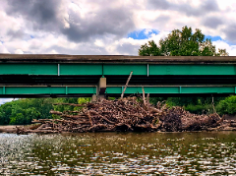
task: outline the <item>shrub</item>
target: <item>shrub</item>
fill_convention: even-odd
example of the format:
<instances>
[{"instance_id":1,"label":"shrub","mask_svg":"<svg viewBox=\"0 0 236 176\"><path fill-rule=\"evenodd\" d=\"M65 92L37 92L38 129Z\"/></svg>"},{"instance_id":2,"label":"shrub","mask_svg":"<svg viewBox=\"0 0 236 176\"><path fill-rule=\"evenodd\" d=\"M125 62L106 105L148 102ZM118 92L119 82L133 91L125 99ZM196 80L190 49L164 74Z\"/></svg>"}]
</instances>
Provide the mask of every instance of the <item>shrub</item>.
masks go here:
<instances>
[{"instance_id":1,"label":"shrub","mask_svg":"<svg viewBox=\"0 0 236 176\"><path fill-rule=\"evenodd\" d=\"M212 109L211 105L197 105L189 104L191 105L186 105L188 106L184 107L185 110L195 114L204 114L212 111Z\"/></svg>"},{"instance_id":2,"label":"shrub","mask_svg":"<svg viewBox=\"0 0 236 176\"><path fill-rule=\"evenodd\" d=\"M226 99L220 101L216 108L218 113L221 115L225 114L234 115L236 114L236 96L232 96L225 98Z\"/></svg>"},{"instance_id":3,"label":"shrub","mask_svg":"<svg viewBox=\"0 0 236 176\"><path fill-rule=\"evenodd\" d=\"M87 103L91 101L91 98L78 98L78 104L83 104Z\"/></svg>"}]
</instances>

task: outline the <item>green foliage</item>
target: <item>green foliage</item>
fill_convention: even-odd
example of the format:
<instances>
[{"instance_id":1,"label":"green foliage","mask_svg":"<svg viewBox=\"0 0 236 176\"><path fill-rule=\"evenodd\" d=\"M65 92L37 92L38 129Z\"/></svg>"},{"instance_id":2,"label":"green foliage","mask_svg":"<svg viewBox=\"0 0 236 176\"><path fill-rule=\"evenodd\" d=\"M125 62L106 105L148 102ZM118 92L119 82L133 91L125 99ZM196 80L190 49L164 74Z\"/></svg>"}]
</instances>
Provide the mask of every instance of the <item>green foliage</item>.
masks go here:
<instances>
[{"instance_id":1,"label":"green foliage","mask_svg":"<svg viewBox=\"0 0 236 176\"><path fill-rule=\"evenodd\" d=\"M55 98L55 103L69 103L80 104L84 104L91 101L91 98L57 98L56 100ZM84 107L75 107L67 105L53 105L54 110L57 111L63 112L64 111L78 111L82 109ZM60 116L54 114L52 115L53 119L60 119Z\"/></svg>"},{"instance_id":2,"label":"green foliage","mask_svg":"<svg viewBox=\"0 0 236 176\"><path fill-rule=\"evenodd\" d=\"M236 96L229 96L231 97L227 97L226 99L220 101L218 105L216 107L218 113L222 115L224 114L235 115L236 113Z\"/></svg>"},{"instance_id":3,"label":"green foliage","mask_svg":"<svg viewBox=\"0 0 236 176\"><path fill-rule=\"evenodd\" d=\"M6 125L10 124L13 125L17 125L30 124L33 119L39 119L39 118L43 119L47 118L51 118L51 114L49 114L49 110L53 109L52 104L54 100L50 98L37 98L39 99L33 98L35 99L21 99L6 103L0 106L0 125Z\"/></svg>"},{"instance_id":4,"label":"green foliage","mask_svg":"<svg viewBox=\"0 0 236 176\"><path fill-rule=\"evenodd\" d=\"M153 40L140 46L139 53L140 56L226 56L230 55L226 52L226 49L218 49L217 53L215 48L210 39L205 39L205 35L201 31L200 29L197 29L193 32L191 27L183 26L182 31L178 29L174 29L166 38L159 40L159 47ZM211 103L212 101L211 97L169 97L166 102L168 106L172 107L173 106L183 106L187 110L194 113L198 113L208 111L208 112L212 111L212 107ZM156 104L160 98L154 98L150 99L151 104ZM215 98L215 104L217 104L223 98Z\"/></svg>"},{"instance_id":5,"label":"green foliage","mask_svg":"<svg viewBox=\"0 0 236 176\"><path fill-rule=\"evenodd\" d=\"M113 97L108 97L108 100L115 100L117 98Z\"/></svg>"},{"instance_id":6,"label":"green foliage","mask_svg":"<svg viewBox=\"0 0 236 176\"><path fill-rule=\"evenodd\" d=\"M161 39L159 42L159 46L157 46L157 45L153 40L148 42L148 44L141 45L140 49L139 50L139 55L142 56L228 56L228 54L225 49L219 49L217 54L215 47L212 44L211 40L209 39L204 40L205 36L201 31L200 29L196 29L194 33L193 34L192 29L191 27L183 26L182 31L177 29L173 30L165 39Z\"/></svg>"},{"instance_id":7,"label":"green foliage","mask_svg":"<svg viewBox=\"0 0 236 176\"><path fill-rule=\"evenodd\" d=\"M64 105L54 105L52 104L59 103L75 103L83 104L91 101L91 98L54 98L56 99L50 98L35 98L27 99L29 98L25 99L21 99L6 103L0 106L0 125L18 125L29 124L31 123L33 119L49 119L53 118L55 119L59 119L60 117L56 115L52 115L49 113L52 109L56 111L61 111L61 112L69 110L71 111L75 110L79 110L83 108L81 107L76 107Z\"/></svg>"},{"instance_id":8,"label":"green foliage","mask_svg":"<svg viewBox=\"0 0 236 176\"><path fill-rule=\"evenodd\" d=\"M144 56L151 56L149 55L156 56L160 56L161 54L161 52L159 48L153 40L151 41L149 41L148 44L146 44L142 45L140 50L139 51L139 55Z\"/></svg>"},{"instance_id":9,"label":"green foliage","mask_svg":"<svg viewBox=\"0 0 236 176\"><path fill-rule=\"evenodd\" d=\"M186 26L184 27L183 27L182 31L178 30L174 30L169 34L167 38L160 40L160 45L161 51L164 55L177 56L194 56L199 55L199 43L202 43L204 39L204 36L199 29L196 29L195 33L192 33L192 29Z\"/></svg>"},{"instance_id":10,"label":"green foliage","mask_svg":"<svg viewBox=\"0 0 236 176\"><path fill-rule=\"evenodd\" d=\"M156 105L159 100L161 102L166 100L168 98L164 97L150 97L150 100L149 100L151 104Z\"/></svg>"},{"instance_id":11,"label":"green foliage","mask_svg":"<svg viewBox=\"0 0 236 176\"><path fill-rule=\"evenodd\" d=\"M15 101L11 101L13 102L9 102L4 104L0 106L0 125L8 125L10 122L10 117L12 113L12 107L16 104Z\"/></svg>"},{"instance_id":12,"label":"green foliage","mask_svg":"<svg viewBox=\"0 0 236 176\"><path fill-rule=\"evenodd\" d=\"M209 103L209 105L202 105L200 104L196 105L191 104L187 105L186 107L184 107L186 111L188 111L195 114L205 114L211 112L212 114L212 107Z\"/></svg>"},{"instance_id":13,"label":"green foliage","mask_svg":"<svg viewBox=\"0 0 236 176\"><path fill-rule=\"evenodd\" d=\"M52 110L53 108L55 111L59 111L61 112L66 111L70 110L68 111L73 111L74 109L74 107L66 105L53 105L53 106ZM76 99L78 98L56 98L54 103L60 103L58 104L63 103L74 103L76 104L78 100ZM55 117L56 119L56 116L52 116Z\"/></svg>"},{"instance_id":14,"label":"green foliage","mask_svg":"<svg viewBox=\"0 0 236 176\"><path fill-rule=\"evenodd\" d=\"M87 104L85 103L91 102L91 98L78 98L78 104L82 104L80 105L85 104ZM83 107L74 107L75 112L76 111L80 111Z\"/></svg>"},{"instance_id":15,"label":"green foliage","mask_svg":"<svg viewBox=\"0 0 236 176\"><path fill-rule=\"evenodd\" d=\"M213 108L212 101L212 97L168 97L166 103L169 107L176 106L181 106L186 110L192 113L199 114L205 114L214 113ZM215 97L214 100L214 104L218 106L218 105L220 101L225 99L225 97Z\"/></svg>"},{"instance_id":16,"label":"green foliage","mask_svg":"<svg viewBox=\"0 0 236 176\"><path fill-rule=\"evenodd\" d=\"M91 101L91 98L78 98L78 104L83 104L87 103Z\"/></svg>"},{"instance_id":17,"label":"green foliage","mask_svg":"<svg viewBox=\"0 0 236 176\"><path fill-rule=\"evenodd\" d=\"M198 97L169 97L166 102L168 106L186 106L190 104L196 104L194 105L198 104Z\"/></svg>"},{"instance_id":18,"label":"green foliage","mask_svg":"<svg viewBox=\"0 0 236 176\"><path fill-rule=\"evenodd\" d=\"M25 123L25 119L23 114L22 113L19 113L15 114L15 116L10 118L10 123L8 124L13 125L17 125L15 124L19 125L26 124L28 123Z\"/></svg>"}]
</instances>

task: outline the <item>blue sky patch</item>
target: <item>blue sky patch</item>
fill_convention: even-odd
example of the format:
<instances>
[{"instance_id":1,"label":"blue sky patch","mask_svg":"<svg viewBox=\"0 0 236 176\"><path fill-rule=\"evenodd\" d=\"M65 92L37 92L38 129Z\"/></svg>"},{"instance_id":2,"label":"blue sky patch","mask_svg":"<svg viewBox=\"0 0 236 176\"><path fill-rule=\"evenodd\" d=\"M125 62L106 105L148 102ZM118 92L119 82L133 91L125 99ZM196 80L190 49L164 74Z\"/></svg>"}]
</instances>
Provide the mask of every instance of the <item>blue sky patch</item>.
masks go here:
<instances>
[{"instance_id":1,"label":"blue sky patch","mask_svg":"<svg viewBox=\"0 0 236 176\"><path fill-rule=\"evenodd\" d=\"M224 42L230 45L234 45L234 43L228 41L223 39L219 36L214 36L206 35L204 40L205 42L206 38L211 39L212 42L217 41L219 40Z\"/></svg>"},{"instance_id":2,"label":"blue sky patch","mask_svg":"<svg viewBox=\"0 0 236 176\"><path fill-rule=\"evenodd\" d=\"M36 38L32 35L30 35L30 37L31 39Z\"/></svg>"},{"instance_id":3,"label":"blue sky patch","mask_svg":"<svg viewBox=\"0 0 236 176\"><path fill-rule=\"evenodd\" d=\"M210 40L215 41L221 40L223 39L219 36L213 36L207 35L206 34L205 39L212 39Z\"/></svg>"},{"instance_id":4,"label":"blue sky patch","mask_svg":"<svg viewBox=\"0 0 236 176\"><path fill-rule=\"evenodd\" d=\"M146 39L150 38L152 34L157 34L160 32L158 31L153 29L149 30L147 29L143 29L141 30L137 30L132 32L127 35L127 38L132 38L138 40Z\"/></svg>"}]
</instances>

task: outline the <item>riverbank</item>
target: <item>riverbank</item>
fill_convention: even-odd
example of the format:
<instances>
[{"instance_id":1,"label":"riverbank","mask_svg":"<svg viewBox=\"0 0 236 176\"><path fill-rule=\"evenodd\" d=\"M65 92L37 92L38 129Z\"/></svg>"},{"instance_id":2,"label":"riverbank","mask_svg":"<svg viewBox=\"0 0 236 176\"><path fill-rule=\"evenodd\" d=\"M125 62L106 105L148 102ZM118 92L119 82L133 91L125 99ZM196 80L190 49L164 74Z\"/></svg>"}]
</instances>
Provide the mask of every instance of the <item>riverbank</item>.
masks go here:
<instances>
[{"instance_id":1,"label":"riverbank","mask_svg":"<svg viewBox=\"0 0 236 176\"><path fill-rule=\"evenodd\" d=\"M9 133L16 133L17 128L16 127L15 125L10 125L6 126L0 126L0 133L4 133L2 132ZM19 125L20 128L21 126L21 128L25 126L21 125Z\"/></svg>"},{"instance_id":2,"label":"riverbank","mask_svg":"<svg viewBox=\"0 0 236 176\"><path fill-rule=\"evenodd\" d=\"M15 126L11 125L7 126L0 126L0 133L19 134L29 134L33 133L44 134L55 134L60 133L65 134L69 134L82 133L80 132L74 132L51 130L50 131L46 130L37 130L38 127L42 125L40 124L33 124L31 125L19 125ZM229 125L233 122L229 120L225 120L221 123L225 124L214 128L205 128L205 129L186 131L188 130L176 132L178 133L197 132L213 132L236 131L236 127L235 126L233 127ZM158 133L177 133L175 132L170 132L164 131L160 129L161 130L156 130L151 132ZM234 123L236 122L234 121L233 121ZM93 133L95 132L90 132ZM100 131L99 133L101 133Z\"/></svg>"},{"instance_id":3,"label":"riverbank","mask_svg":"<svg viewBox=\"0 0 236 176\"><path fill-rule=\"evenodd\" d=\"M22 128L24 128L26 130L33 130L37 128L39 128L37 127L41 124L33 124L29 125L8 125L0 126L0 133L17 133L17 129Z\"/></svg>"}]
</instances>

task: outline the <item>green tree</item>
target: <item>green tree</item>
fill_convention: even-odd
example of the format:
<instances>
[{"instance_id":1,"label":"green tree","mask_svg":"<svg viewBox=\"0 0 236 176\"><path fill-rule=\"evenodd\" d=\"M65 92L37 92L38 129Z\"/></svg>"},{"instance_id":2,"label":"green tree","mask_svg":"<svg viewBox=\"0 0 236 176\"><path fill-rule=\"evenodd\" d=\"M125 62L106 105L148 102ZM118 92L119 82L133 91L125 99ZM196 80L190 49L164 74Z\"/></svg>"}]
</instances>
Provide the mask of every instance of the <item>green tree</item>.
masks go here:
<instances>
[{"instance_id":1,"label":"green tree","mask_svg":"<svg viewBox=\"0 0 236 176\"><path fill-rule=\"evenodd\" d=\"M139 55L142 56L196 56L228 56L228 54L225 49L219 49L217 53L214 45L213 47L211 40L209 39L204 40L206 36L202 33L200 29L196 29L194 33L193 34L192 29L191 27L183 26L182 31L178 29L173 30L166 38L160 40L159 42L159 46L153 41L149 41L148 44L141 45L141 46L139 50Z\"/></svg>"},{"instance_id":2,"label":"green tree","mask_svg":"<svg viewBox=\"0 0 236 176\"><path fill-rule=\"evenodd\" d=\"M236 113L236 96L235 96L231 95L233 96L228 97L223 100L220 101L216 108L218 113L222 115L225 114L235 115Z\"/></svg>"},{"instance_id":3,"label":"green tree","mask_svg":"<svg viewBox=\"0 0 236 176\"><path fill-rule=\"evenodd\" d=\"M21 113L17 113L17 115L16 113L14 117L13 115L10 119L10 123L8 124L13 125L21 125L26 124L25 121L26 121L24 115Z\"/></svg>"},{"instance_id":4,"label":"green tree","mask_svg":"<svg viewBox=\"0 0 236 176\"><path fill-rule=\"evenodd\" d=\"M152 56L150 55L155 56L160 56L161 54L160 48L158 47L156 43L152 40L153 41L149 41L148 44L146 44L142 45L140 50L139 51L139 55L144 56Z\"/></svg>"},{"instance_id":5,"label":"green tree","mask_svg":"<svg viewBox=\"0 0 236 176\"><path fill-rule=\"evenodd\" d=\"M190 104L198 104L198 97L169 97L167 100L167 105L172 106L186 106Z\"/></svg>"},{"instance_id":6,"label":"green tree","mask_svg":"<svg viewBox=\"0 0 236 176\"><path fill-rule=\"evenodd\" d=\"M16 104L15 101L11 101L13 102L9 102L4 104L0 106L0 125L8 125L10 121L10 117L12 113L12 107Z\"/></svg>"},{"instance_id":7,"label":"green tree","mask_svg":"<svg viewBox=\"0 0 236 176\"><path fill-rule=\"evenodd\" d=\"M205 39L205 35L201 31L200 29L197 29L193 32L191 27L184 26L182 29L183 30L175 29L165 38L159 41L159 47L153 40L140 46L139 53L140 56L228 56L226 49L218 49L218 52L216 52L216 47L212 43L210 39ZM210 107L207 105L211 104L211 96L207 99L200 97L170 97L166 99L169 106L183 106L187 109L193 112L200 112L202 106L202 110L206 111ZM158 98L152 98L152 103L156 103L160 97ZM198 105L197 108L193 106Z\"/></svg>"},{"instance_id":8,"label":"green tree","mask_svg":"<svg viewBox=\"0 0 236 176\"><path fill-rule=\"evenodd\" d=\"M39 119L52 118L51 114L48 112L53 108L52 104L55 100L56 99L48 98L34 98L30 99L20 99L10 102L4 104L0 106L0 125L17 124L15 125L26 124L30 124L33 119Z\"/></svg>"},{"instance_id":9,"label":"green tree","mask_svg":"<svg viewBox=\"0 0 236 176\"><path fill-rule=\"evenodd\" d=\"M53 109L57 111L75 110L79 110L82 108L80 107L76 107L64 105L52 105L55 103L76 103L83 104L88 102L92 99L88 98L27 98L25 99L20 99L0 105L0 125L20 125L29 124L31 123L33 119L44 119L59 118L59 116L53 115L52 116L49 112Z\"/></svg>"}]
</instances>

